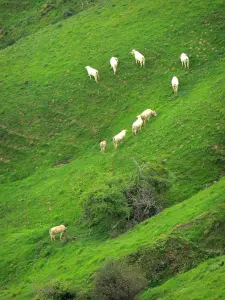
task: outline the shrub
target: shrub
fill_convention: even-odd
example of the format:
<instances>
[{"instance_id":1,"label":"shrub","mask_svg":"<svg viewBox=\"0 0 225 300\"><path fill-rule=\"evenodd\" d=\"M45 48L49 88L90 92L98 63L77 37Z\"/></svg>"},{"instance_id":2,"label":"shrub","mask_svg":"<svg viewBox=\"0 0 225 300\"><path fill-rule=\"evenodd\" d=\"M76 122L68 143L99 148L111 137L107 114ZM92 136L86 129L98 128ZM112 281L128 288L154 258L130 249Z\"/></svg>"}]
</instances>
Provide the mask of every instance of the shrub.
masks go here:
<instances>
[{"instance_id":1,"label":"shrub","mask_svg":"<svg viewBox=\"0 0 225 300\"><path fill-rule=\"evenodd\" d=\"M168 238L159 240L157 244L152 246L145 247L141 247L131 254L126 257L127 264L138 264L145 274L148 281L148 285L152 287L160 285L168 279L175 275L186 271L192 268L197 265L202 261L210 257L214 257L219 254L217 253L200 248L199 245L196 245L192 242L190 242L185 239L169 236Z\"/></svg>"},{"instance_id":2,"label":"shrub","mask_svg":"<svg viewBox=\"0 0 225 300\"><path fill-rule=\"evenodd\" d=\"M52 10L55 9L56 5L54 0L49 0L45 3L43 4L39 11L39 12L41 16L45 16L47 14Z\"/></svg>"},{"instance_id":3,"label":"shrub","mask_svg":"<svg viewBox=\"0 0 225 300\"><path fill-rule=\"evenodd\" d=\"M132 183L127 188L125 191L125 195L128 203L131 208L131 218L138 223L156 214L162 210L163 204L164 193L171 186L169 179L169 173L162 164L151 163L145 163L140 167L138 164L138 172L134 178Z\"/></svg>"},{"instance_id":4,"label":"shrub","mask_svg":"<svg viewBox=\"0 0 225 300\"><path fill-rule=\"evenodd\" d=\"M48 285L45 286L38 290L35 299L38 300L50 299L55 300L72 300L76 299L76 292L67 287L56 280L57 281L54 281Z\"/></svg>"},{"instance_id":5,"label":"shrub","mask_svg":"<svg viewBox=\"0 0 225 300\"><path fill-rule=\"evenodd\" d=\"M63 17L66 18L73 16L76 12L72 9L68 8L65 8L63 11Z\"/></svg>"},{"instance_id":6,"label":"shrub","mask_svg":"<svg viewBox=\"0 0 225 300\"><path fill-rule=\"evenodd\" d=\"M94 299L101 300L131 300L146 286L147 282L145 277L137 267L132 266L132 267L118 261L111 260L100 270L96 276L94 288L93 293Z\"/></svg>"},{"instance_id":7,"label":"shrub","mask_svg":"<svg viewBox=\"0 0 225 300\"><path fill-rule=\"evenodd\" d=\"M129 218L121 220L114 225L111 231L111 237L115 237L124 232L132 228L132 227L148 218L149 218L160 212L163 208L164 204L164 197L165 193L169 188L171 184L170 181L170 174L162 164L156 163L144 163L141 167L135 162L137 164L138 170L136 174L127 185L124 191L125 198L127 203L130 210L129 214Z\"/></svg>"},{"instance_id":8,"label":"shrub","mask_svg":"<svg viewBox=\"0 0 225 300\"><path fill-rule=\"evenodd\" d=\"M105 186L101 189L93 192L88 195L84 204L84 215L86 220L89 227L97 225L100 223L104 223L104 226L109 227L113 226L118 220L128 218L129 214L129 208L123 193L116 184L112 187L108 186Z\"/></svg>"},{"instance_id":9,"label":"shrub","mask_svg":"<svg viewBox=\"0 0 225 300\"><path fill-rule=\"evenodd\" d=\"M139 171L125 184L119 181L110 182L99 189L86 195L84 202L84 219L89 227L99 225L110 232L111 237L117 236L132 228L132 227L146 219L153 216L162 210L163 206L164 198L165 193L170 186L169 172L166 169L163 164L153 163L145 163L141 166L137 165Z\"/></svg>"},{"instance_id":10,"label":"shrub","mask_svg":"<svg viewBox=\"0 0 225 300\"><path fill-rule=\"evenodd\" d=\"M7 42L7 46L10 46L16 43L16 40L15 39L11 39Z\"/></svg>"}]
</instances>

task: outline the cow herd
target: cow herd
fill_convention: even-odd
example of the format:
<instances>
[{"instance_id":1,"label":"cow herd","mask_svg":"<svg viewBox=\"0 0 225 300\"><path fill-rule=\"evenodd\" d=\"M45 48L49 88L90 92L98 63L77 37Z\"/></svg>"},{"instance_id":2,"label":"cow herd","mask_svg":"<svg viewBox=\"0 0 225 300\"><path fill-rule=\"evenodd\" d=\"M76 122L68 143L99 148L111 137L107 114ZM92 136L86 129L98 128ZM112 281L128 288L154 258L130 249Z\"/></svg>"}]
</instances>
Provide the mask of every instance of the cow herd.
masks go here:
<instances>
[{"instance_id":1,"label":"cow herd","mask_svg":"<svg viewBox=\"0 0 225 300\"><path fill-rule=\"evenodd\" d=\"M132 135L136 135L139 130L141 130L142 126L151 116L155 116L157 115L155 111L150 109L146 109L146 110L141 113L141 114L137 116L137 120L132 124ZM134 49L130 52L135 58L136 64L138 64L142 67L146 66L145 65L145 57L139 52ZM115 136L113 138L114 147L116 148L118 147L118 143L123 141L125 137L127 130L128 129L123 129L122 131ZM86 68L90 77L90 79L92 75L97 83L100 78L99 75L99 72L95 69L89 66L84 67ZM180 58L181 62L184 67L189 69L189 60L188 56L184 53L183 52L180 56ZM117 57L111 57L110 61L110 65L113 70L115 75L118 65L119 61ZM179 81L177 77L175 76L174 76L171 81L173 92L176 93L178 92ZM107 140L104 140L100 142L100 146L101 152L105 152L107 144Z\"/></svg>"},{"instance_id":2,"label":"cow herd","mask_svg":"<svg viewBox=\"0 0 225 300\"><path fill-rule=\"evenodd\" d=\"M147 109L137 116L137 120L132 124L132 134L135 136L145 123L152 116L157 116L157 114L153 109ZM52 227L49 231L51 241L55 240L55 235L60 233L60 240L62 237L62 235L66 233L66 229L65 225L58 225L60 226ZM127 129L123 129L122 131L113 137L114 148L117 148L119 143L123 141L126 135ZM136 63L143 67L145 66L145 57L139 52L133 49L130 53L134 55ZM99 71L89 66L85 66L86 69L90 78L93 77L97 83L100 79ZM180 54L180 58L182 65L185 68L189 69L189 60L188 56L184 53ZM113 71L115 75L118 65L119 61L117 57L111 57L110 61L110 65ZM175 75L171 81L173 92L176 93L178 92L179 80ZM100 142L100 146L101 152L105 152L107 146L107 142L108 141L104 140Z\"/></svg>"}]
</instances>

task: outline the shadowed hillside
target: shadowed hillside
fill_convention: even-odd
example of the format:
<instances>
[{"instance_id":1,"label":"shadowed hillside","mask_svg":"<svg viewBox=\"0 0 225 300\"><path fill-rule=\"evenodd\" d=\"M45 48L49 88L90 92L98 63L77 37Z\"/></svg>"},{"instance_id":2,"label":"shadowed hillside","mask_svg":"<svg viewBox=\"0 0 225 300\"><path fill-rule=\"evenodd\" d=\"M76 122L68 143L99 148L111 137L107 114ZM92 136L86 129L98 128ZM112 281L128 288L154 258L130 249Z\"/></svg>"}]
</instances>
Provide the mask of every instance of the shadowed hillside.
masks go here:
<instances>
[{"instance_id":1,"label":"shadowed hillside","mask_svg":"<svg viewBox=\"0 0 225 300\"><path fill-rule=\"evenodd\" d=\"M139 299L158 299L159 296L163 299L191 299L195 298L200 299L223 299L225 293L223 281L224 275L224 255L223 257L208 260L192 270L184 274L177 276L158 288L153 289L152 291L148 293L147 292ZM215 283L217 287L215 290Z\"/></svg>"},{"instance_id":2,"label":"shadowed hillside","mask_svg":"<svg viewBox=\"0 0 225 300\"><path fill-rule=\"evenodd\" d=\"M0 3L0 11L2 12L0 18L0 49L13 45L15 43L19 40L34 33L48 25L55 24L70 17L75 15L89 7L93 6L97 3L102 3L102 0L84 0L23 0L19 1L1 0Z\"/></svg>"}]
</instances>

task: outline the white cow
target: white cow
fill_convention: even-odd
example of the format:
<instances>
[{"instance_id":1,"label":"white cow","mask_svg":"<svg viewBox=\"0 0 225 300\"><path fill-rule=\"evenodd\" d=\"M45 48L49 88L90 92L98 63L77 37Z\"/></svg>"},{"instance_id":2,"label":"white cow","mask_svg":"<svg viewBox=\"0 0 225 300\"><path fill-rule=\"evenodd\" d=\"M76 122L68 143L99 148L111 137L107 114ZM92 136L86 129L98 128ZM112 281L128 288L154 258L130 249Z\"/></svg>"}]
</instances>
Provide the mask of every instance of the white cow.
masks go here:
<instances>
[{"instance_id":1,"label":"white cow","mask_svg":"<svg viewBox=\"0 0 225 300\"><path fill-rule=\"evenodd\" d=\"M149 121L149 118L152 116L157 116L157 114L154 110L148 109L147 109L140 114L142 115L140 115L145 125L146 120L147 121Z\"/></svg>"},{"instance_id":2,"label":"white cow","mask_svg":"<svg viewBox=\"0 0 225 300\"><path fill-rule=\"evenodd\" d=\"M132 125L132 134L135 135L136 135L139 130L141 130L142 124L143 126L143 121L140 114L139 116L138 114L137 118L138 118Z\"/></svg>"},{"instance_id":3,"label":"white cow","mask_svg":"<svg viewBox=\"0 0 225 300\"><path fill-rule=\"evenodd\" d=\"M100 144L101 152L105 152L105 151L107 144L106 140L104 140L100 142Z\"/></svg>"},{"instance_id":4,"label":"white cow","mask_svg":"<svg viewBox=\"0 0 225 300\"><path fill-rule=\"evenodd\" d=\"M66 230L67 228L63 225L58 225L60 226L53 227L49 230L49 234L50 234L51 241L54 240L55 240L55 234L60 233L60 240L63 234Z\"/></svg>"},{"instance_id":5,"label":"white cow","mask_svg":"<svg viewBox=\"0 0 225 300\"><path fill-rule=\"evenodd\" d=\"M142 68L145 64L145 57L139 52L133 49L131 52L131 54L133 54L135 58L136 62L137 65L139 63Z\"/></svg>"},{"instance_id":6,"label":"white cow","mask_svg":"<svg viewBox=\"0 0 225 300\"><path fill-rule=\"evenodd\" d=\"M118 64L118 58L116 57L111 57L110 62L111 67L113 70L115 75L116 71Z\"/></svg>"},{"instance_id":7,"label":"white cow","mask_svg":"<svg viewBox=\"0 0 225 300\"><path fill-rule=\"evenodd\" d=\"M184 67L189 69L189 60L188 56L184 53L183 52L180 56L180 61L181 59L182 66L184 66Z\"/></svg>"},{"instance_id":8,"label":"white cow","mask_svg":"<svg viewBox=\"0 0 225 300\"><path fill-rule=\"evenodd\" d=\"M120 132L120 133L113 137L113 139L114 147L117 148L119 142L123 141L124 138L126 134L127 130L125 129Z\"/></svg>"},{"instance_id":9,"label":"white cow","mask_svg":"<svg viewBox=\"0 0 225 300\"><path fill-rule=\"evenodd\" d=\"M90 80L92 75L94 77L96 82L98 82L98 80L100 80L99 72L95 69L89 66L87 66L85 67L87 71L90 78Z\"/></svg>"},{"instance_id":10,"label":"white cow","mask_svg":"<svg viewBox=\"0 0 225 300\"><path fill-rule=\"evenodd\" d=\"M177 77L175 76L173 77L171 82L174 93L177 93L178 89L179 82Z\"/></svg>"}]
</instances>

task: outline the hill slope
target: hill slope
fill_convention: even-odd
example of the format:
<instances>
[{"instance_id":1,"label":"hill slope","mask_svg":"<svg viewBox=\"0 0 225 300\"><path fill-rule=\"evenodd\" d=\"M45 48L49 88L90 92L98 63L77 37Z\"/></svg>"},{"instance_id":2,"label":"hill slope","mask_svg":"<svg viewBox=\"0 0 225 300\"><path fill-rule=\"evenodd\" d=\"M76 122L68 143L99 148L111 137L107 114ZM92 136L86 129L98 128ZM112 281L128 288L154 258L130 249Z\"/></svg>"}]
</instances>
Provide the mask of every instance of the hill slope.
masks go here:
<instances>
[{"instance_id":1,"label":"hill slope","mask_svg":"<svg viewBox=\"0 0 225 300\"><path fill-rule=\"evenodd\" d=\"M22 0L19 2L7 0L0 0L0 11L2 12L0 18L0 50L14 44L19 40L36 32L42 28L50 24L55 24L74 15L88 7L95 5L96 0L89 1L67 0Z\"/></svg>"},{"instance_id":2,"label":"hill slope","mask_svg":"<svg viewBox=\"0 0 225 300\"><path fill-rule=\"evenodd\" d=\"M88 236L88 229L84 228L77 222L82 214L82 203L87 193L118 181L125 184L136 170L135 161L139 164L156 160L163 161L172 175L174 183L166 195L165 207L187 199L220 179L224 174L224 23L225 7L223 1L190 1L184 4L179 1L132 1L125 0L107 2L91 7L77 15L53 25L47 26L34 34L23 38L13 45L0 51L1 81L1 163L2 167L1 204L1 228L4 247L1 251L4 262L3 284L5 298L15 290L18 298L31 297L31 286L36 278L40 284L52 277L65 279L85 289L90 286L90 276L108 256L120 257L136 250L140 245L151 244L161 235L168 234L175 225L191 220L211 207L214 198L213 194L206 198L202 209L189 217L189 210L195 201L191 199L186 218L182 218L183 204L178 205L177 214L166 216L166 210L145 224L114 240L105 240L105 235L95 234ZM111 138L123 128L130 128L137 115L147 108L155 109L159 115L152 119L135 138L128 132L124 144L114 151ZM61 223L68 224L69 234L82 237L79 243L50 245L48 233L50 227ZM140 69L129 52L134 47L146 56L146 68ZM99 69L101 80L99 84L89 80L85 68L87 64ZM190 70L186 71L180 67L179 54L185 51L190 57ZM180 89L177 96L172 94L170 81L174 74L180 79ZM119 56L118 72L115 77L109 67L110 56ZM215 187L219 203L223 203L224 179ZM108 148L103 156L99 150L99 141L104 138L108 140ZM152 227L160 228L146 239L146 232L152 232ZM202 203L196 195L196 202Z\"/></svg>"},{"instance_id":3,"label":"hill slope","mask_svg":"<svg viewBox=\"0 0 225 300\"><path fill-rule=\"evenodd\" d=\"M223 225L225 221L224 208L224 194L225 190L224 186L225 180L223 179L218 183L202 192L201 192L191 199L164 210L163 212L144 222L129 232L113 240L106 240L96 235L87 235L79 233L80 240L67 244L62 243L58 241L55 243L50 243L47 234L45 226L22 228L17 232L9 225L7 230L3 236L6 246L1 250L2 264L4 270L4 276L1 280L5 287L3 291L6 299L14 294L20 299L29 298L37 288L47 282L48 280L57 279L68 282L73 285L86 290L89 286L92 280L92 274L97 268L101 266L106 259L123 257L145 247L150 247L150 254L156 246L167 240L170 236L176 239L184 238L185 242L184 248L178 247L181 257L185 253L188 243L198 245L204 251L198 259L199 250L195 251L191 255L191 265L208 257L214 252L218 255L218 249L221 253L225 253L224 242L224 234ZM7 287L7 282L11 284L10 291ZM188 266L188 263L184 261L184 265ZM189 259L185 255L184 260ZM70 228L70 235L72 232L72 228ZM217 228L217 235L214 228Z\"/></svg>"},{"instance_id":4,"label":"hill slope","mask_svg":"<svg viewBox=\"0 0 225 300\"><path fill-rule=\"evenodd\" d=\"M158 288L152 289L152 291L147 292L139 298L144 300L152 299L169 299L173 300L178 299L223 299L225 295L224 280L224 276L225 272L224 267L224 261L225 257L223 255L222 257L208 260L192 270L184 274L177 276Z\"/></svg>"}]
</instances>

